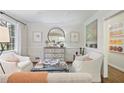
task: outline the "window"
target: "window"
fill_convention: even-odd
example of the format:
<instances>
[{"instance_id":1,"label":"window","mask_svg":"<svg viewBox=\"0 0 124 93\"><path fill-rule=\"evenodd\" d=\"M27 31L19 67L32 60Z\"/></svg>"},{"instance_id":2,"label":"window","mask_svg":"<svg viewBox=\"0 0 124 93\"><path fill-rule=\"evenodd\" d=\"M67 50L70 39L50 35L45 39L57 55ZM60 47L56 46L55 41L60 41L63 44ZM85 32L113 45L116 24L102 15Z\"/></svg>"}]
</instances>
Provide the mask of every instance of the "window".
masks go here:
<instances>
[{"instance_id":1,"label":"window","mask_svg":"<svg viewBox=\"0 0 124 93\"><path fill-rule=\"evenodd\" d=\"M15 25L11 23L1 19L0 21L0 25L3 26L7 27L9 29L10 35L10 42L6 44L4 50L14 50L15 48ZM1 51L1 47L0 45L0 49Z\"/></svg>"}]
</instances>

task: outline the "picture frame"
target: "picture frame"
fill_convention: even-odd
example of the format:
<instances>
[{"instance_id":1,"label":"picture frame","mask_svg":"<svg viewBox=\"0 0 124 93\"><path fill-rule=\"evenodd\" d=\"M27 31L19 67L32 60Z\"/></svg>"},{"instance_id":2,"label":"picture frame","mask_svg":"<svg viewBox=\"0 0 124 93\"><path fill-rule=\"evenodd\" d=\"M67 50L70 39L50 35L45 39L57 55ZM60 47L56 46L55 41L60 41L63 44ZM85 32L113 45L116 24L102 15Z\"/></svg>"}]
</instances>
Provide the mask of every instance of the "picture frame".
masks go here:
<instances>
[{"instance_id":1,"label":"picture frame","mask_svg":"<svg viewBox=\"0 0 124 93\"><path fill-rule=\"evenodd\" d=\"M79 41L79 32L71 32L70 35L70 41L73 43L78 43Z\"/></svg>"},{"instance_id":2,"label":"picture frame","mask_svg":"<svg viewBox=\"0 0 124 93\"><path fill-rule=\"evenodd\" d=\"M87 25L86 26L86 47L93 48L97 48L98 47L97 42L97 29L98 31L97 26L97 19L93 21Z\"/></svg>"},{"instance_id":3,"label":"picture frame","mask_svg":"<svg viewBox=\"0 0 124 93\"><path fill-rule=\"evenodd\" d=\"M33 41L36 42L42 42L42 33L40 32L33 32Z\"/></svg>"}]
</instances>

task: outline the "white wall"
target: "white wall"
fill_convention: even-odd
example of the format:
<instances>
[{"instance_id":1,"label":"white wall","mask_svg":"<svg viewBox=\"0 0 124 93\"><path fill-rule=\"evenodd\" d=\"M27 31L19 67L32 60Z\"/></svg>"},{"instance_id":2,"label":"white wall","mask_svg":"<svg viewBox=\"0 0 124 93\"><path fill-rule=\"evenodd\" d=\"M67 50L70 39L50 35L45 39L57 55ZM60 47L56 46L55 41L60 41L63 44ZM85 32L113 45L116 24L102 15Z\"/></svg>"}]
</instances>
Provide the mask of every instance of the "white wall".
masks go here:
<instances>
[{"instance_id":1,"label":"white wall","mask_svg":"<svg viewBox=\"0 0 124 93\"><path fill-rule=\"evenodd\" d=\"M85 28L87 24L88 24L93 21L97 19L98 21L98 34L97 32L98 36L97 34L98 38L98 48L96 49L90 48L86 48L88 52L89 51L98 51L104 53L104 58L103 71L103 75L104 77L108 77L108 62L107 47L108 47L107 44L107 33L105 29L106 28L103 28L105 24L104 25L104 21L107 17L111 16L116 13L120 11L116 11L112 10L114 11L111 11L107 10L109 11L105 10L101 10L99 11L93 16L88 19L84 24L84 31L86 31L86 28ZM84 33L84 37L87 37L85 35ZM86 42L86 40L83 41Z\"/></svg>"},{"instance_id":2,"label":"white wall","mask_svg":"<svg viewBox=\"0 0 124 93\"><path fill-rule=\"evenodd\" d=\"M45 40L49 40L47 38L47 34L50 28L51 29L53 27L57 26L53 24L51 25L52 24L37 23L31 23L29 24L28 25L28 31L29 29L28 34L28 55L34 59L36 57L41 57L43 60L43 53L44 55L43 47L45 47ZM59 26L58 24L57 27L61 27L64 30L65 34L66 41L65 44L66 50L65 57L66 61L73 61L73 53L74 55L76 51L79 51L79 49L83 44L83 35L82 37L83 31L83 25L79 23L78 24L62 25ZM79 32L80 38L80 39L78 43L71 43L70 40L70 32L76 32L74 31ZM37 43L33 41L33 32L37 32L35 31L42 32L42 37L43 35L42 41L41 43Z\"/></svg>"}]
</instances>

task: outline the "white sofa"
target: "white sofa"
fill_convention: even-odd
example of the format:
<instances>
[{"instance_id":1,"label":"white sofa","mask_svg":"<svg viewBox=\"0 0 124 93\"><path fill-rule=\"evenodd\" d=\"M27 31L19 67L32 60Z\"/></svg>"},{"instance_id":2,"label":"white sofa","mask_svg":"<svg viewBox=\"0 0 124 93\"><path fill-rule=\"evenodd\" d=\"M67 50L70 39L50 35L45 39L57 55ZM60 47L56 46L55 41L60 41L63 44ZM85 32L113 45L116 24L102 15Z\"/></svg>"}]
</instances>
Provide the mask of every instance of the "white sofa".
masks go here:
<instances>
[{"instance_id":1,"label":"white sofa","mask_svg":"<svg viewBox=\"0 0 124 93\"><path fill-rule=\"evenodd\" d=\"M47 78L48 83L92 83L92 76L90 74L86 73L48 73ZM30 76L29 73L27 73L29 76L25 75L25 78L23 82L23 77L21 83L38 83L37 80L37 78L41 78L42 81L42 78L40 77L35 77L36 79L36 81L32 79L34 81L29 82L30 80ZM7 82L9 78L10 76L11 78L11 74L7 75L9 74L3 74L5 75L0 75L0 83L7 83ZM31 72L30 74L34 74L35 76L35 72ZM17 82L15 79L16 82L14 83L18 83L18 79ZM41 72L37 74L43 73ZM18 74L20 73L19 71ZM23 74L19 75L20 76ZM27 79L29 80L26 80Z\"/></svg>"},{"instance_id":2,"label":"white sofa","mask_svg":"<svg viewBox=\"0 0 124 93\"><path fill-rule=\"evenodd\" d=\"M15 72L26 71L30 71L33 66L33 65L29 57L22 56L18 55L13 51L5 51L5 53L4 51L0 57L0 62L2 65L4 69L5 73L5 74L9 74ZM9 56L7 55L12 55L16 56L19 60L18 64L17 62L8 62L5 60L4 59L5 56ZM1 67L0 69L0 74L3 74Z\"/></svg>"},{"instance_id":3,"label":"white sofa","mask_svg":"<svg viewBox=\"0 0 124 93\"><path fill-rule=\"evenodd\" d=\"M93 78L93 82L101 82L101 73L103 58L103 54L95 52L90 52L92 53L89 53L83 56L76 56L76 57L72 65L72 67L71 71L76 72L76 73L79 72L83 73L87 73L91 74ZM88 57L88 60L85 59Z\"/></svg>"}]
</instances>

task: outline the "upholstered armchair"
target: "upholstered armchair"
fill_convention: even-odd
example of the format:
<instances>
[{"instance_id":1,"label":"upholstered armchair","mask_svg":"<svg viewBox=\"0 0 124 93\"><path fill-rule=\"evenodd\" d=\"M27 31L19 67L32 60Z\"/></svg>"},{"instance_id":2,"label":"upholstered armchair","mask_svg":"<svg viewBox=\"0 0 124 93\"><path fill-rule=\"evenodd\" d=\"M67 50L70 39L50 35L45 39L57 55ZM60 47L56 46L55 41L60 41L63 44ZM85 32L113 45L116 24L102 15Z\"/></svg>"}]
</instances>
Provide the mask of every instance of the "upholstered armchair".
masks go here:
<instances>
[{"instance_id":1,"label":"upholstered armchair","mask_svg":"<svg viewBox=\"0 0 124 93\"><path fill-rule=\"evenodd\" d=\"M76 56L76 57L74 61L72 66L71 71L78 73L79 72L83 73L87 73L91 74L93 78L93 82L101 82L101 73L103 58L103 54L99 53L94 53L96 52L92 53L94 52L90 53L89 53L83 56Z\"/></svg>"},{"instance_id":2,"label":"upholstered armchair","mask_svg":"<svg viewBox=\"0 0 124 93\"><path fill-rule=\"evenodd\" d=\"M33 65L29 57L21 56L17 54L13 51L6 51L5 53L4 51L0 57L0 62L2 65L5 72L5 74L9 74L14 72L29 71L30 71L33 66ZM12 61L13 59L19 61L17 62L14 61L13 63L11 60L11 62L7 61L7 59L8 57L10 61L10 58ZM1 73L0 74L3 74L2 73L1 69L0 67L0 71ZM10 57L11 55L11 59Z\"/></svg>"}]
</instances>

